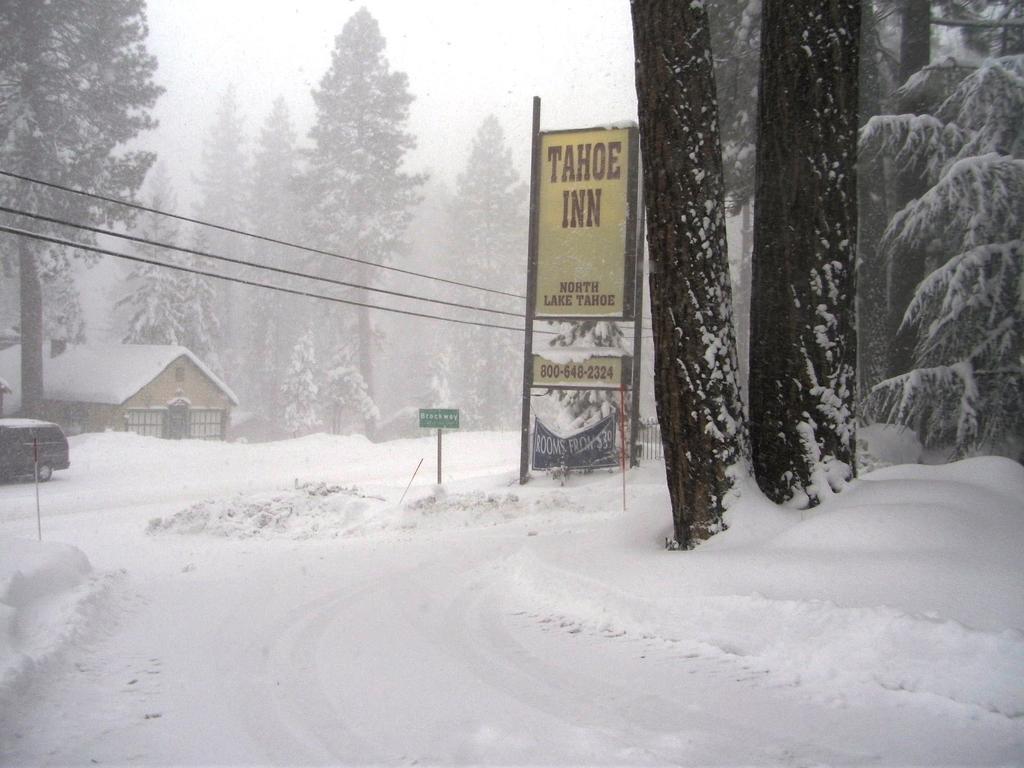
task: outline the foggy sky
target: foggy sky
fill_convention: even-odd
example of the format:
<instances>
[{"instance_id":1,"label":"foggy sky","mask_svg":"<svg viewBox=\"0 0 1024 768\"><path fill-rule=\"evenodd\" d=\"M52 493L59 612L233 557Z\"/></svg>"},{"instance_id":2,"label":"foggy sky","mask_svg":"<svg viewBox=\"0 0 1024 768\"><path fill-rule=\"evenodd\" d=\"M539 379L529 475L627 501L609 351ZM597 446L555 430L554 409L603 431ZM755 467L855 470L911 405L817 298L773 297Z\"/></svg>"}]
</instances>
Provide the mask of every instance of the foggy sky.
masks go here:
<instances>
[{"instance_id":1,"label":"foggy sky","mask_svg":"<svg viewBox=\"0 0 1024 768\"><path fill-rule=\"evenodd\" d=\"M636 119L631 27L628 0L482 2L446 0L423 3L406 0L367 0L363 3L332 0L273 1L264 0L148 0L149 49L160 61L156 80L167 89L155 108L161 127L141 138L140 145L157 151L176 187L179 209L189 210L195 199L193 180L200 171L201 151L221 98L229 85L235 85L250 142L256 137L277 95L285 98L302 143L314 116L311 92L328 69L334 41L349 17L364 4L377 20L386 41L385 54L392 68L407 73L413 101L409 126L420 144L409 160L409 171L426 171L450 186L465 164L473 135L487 113L496 113L503 126L522 178L527 179L532 96L541 96L543 129L583 127Z\"/></svg>"}]
</instances>

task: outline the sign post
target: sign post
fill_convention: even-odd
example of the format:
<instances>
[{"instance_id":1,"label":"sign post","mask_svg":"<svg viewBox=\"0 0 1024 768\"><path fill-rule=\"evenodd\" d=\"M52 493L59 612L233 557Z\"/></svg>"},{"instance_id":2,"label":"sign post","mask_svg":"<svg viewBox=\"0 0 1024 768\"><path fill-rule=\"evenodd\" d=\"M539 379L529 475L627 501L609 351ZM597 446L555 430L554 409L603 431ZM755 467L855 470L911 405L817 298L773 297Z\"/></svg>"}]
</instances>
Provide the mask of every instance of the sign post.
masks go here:
<instances>
[{"instance_id":1,"label":"sign post","mask_svg":"<svg viewBox=\"0 0 1024 768\"><path fill-rule=\"evenodd\" d=\"M527 294L524 335L523 382L521 421L520 485L525 484L529 478L529 459L531 396L533 356L532 350L534 309L536 302L536 279L538 248L539 189L538 181L540 170L540 130L541 100L536 95L533 99L531 153L531 180L529 210Z\"/></svg>"},{"instance_id":2,"label":"sign post","mask_svg":"<svg viewBox=\"0 0 1024 768\"><path fill-rule=\"evenodd\" d=\"M419 409L419 428L437 428L437 485L442 484L442 437L443 429L459 429L460 414L458 409Z\"/></svg>"},{"instance_id":3,"label":"sign post","mask_svg":"<svg viewBox=\"0 0 1024 768\"><path fill-rule=\"evenodd\" d=\"M37 522L38 540L42 542L41 527L41 516L39 492L39 460L38 437L33 437L33 455L36 505L37 509Z\"/></svg>"}]
</instances>

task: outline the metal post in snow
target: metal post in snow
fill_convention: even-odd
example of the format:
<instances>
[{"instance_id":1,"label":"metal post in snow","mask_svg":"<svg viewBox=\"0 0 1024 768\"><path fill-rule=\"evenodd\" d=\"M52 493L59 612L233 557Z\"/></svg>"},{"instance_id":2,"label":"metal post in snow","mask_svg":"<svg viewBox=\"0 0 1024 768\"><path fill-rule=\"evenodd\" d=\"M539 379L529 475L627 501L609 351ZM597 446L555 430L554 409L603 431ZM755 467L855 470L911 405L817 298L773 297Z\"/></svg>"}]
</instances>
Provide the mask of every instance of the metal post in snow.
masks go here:
<instances>
[{"instance_id":1,"label":"metal post in snow","mask_svg":"<svg viewBox=\"0 0 1024 768\"><path fill-rule=\"evenodd\" d=\"M437 484L442 485L442 429L438 427L437 432Z\"/></svg>"},{"instance_id":2,"label":"metal post in snow","mask_svg":"<svg viewBox=\"0 0 1024 768\"><path fill-rule=\"evenodd\" d=\"M621 448L620 453L623 488L623 511L626 511L626 456L625 433L625 387L624 383L620 383L620 417L619 421L620 431L620 444Z\"/></svg>"},{"instance_id":3,"label":"metal post in snow","mask_svg":"<svg viewBox=\"0 0 1024 768\"><path fill-rule=\"evenodd\" d=\"M38 438L33 436L33 450L34 468L35 490L37 513L37 522L38 540L42 542L41 527L41 516L39 492L38 450Z\"/></svg>"}]
</instances>

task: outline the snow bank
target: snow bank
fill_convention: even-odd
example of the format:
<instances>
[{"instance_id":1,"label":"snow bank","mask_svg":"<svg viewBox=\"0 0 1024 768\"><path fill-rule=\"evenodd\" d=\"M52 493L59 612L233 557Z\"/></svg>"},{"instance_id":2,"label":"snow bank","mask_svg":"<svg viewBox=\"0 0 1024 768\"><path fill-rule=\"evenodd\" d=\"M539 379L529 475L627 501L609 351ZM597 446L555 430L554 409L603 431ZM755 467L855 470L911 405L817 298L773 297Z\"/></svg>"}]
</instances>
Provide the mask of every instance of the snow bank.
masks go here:
<instances>
[{"instance_id":1,"label":"snow bank","mask_svg":"<svg viewBox=\"0 0 1024 768\"><path fill-rule=\"evenodd\" d=\"M229 538L272 537L277 535L294 538L332 537L357 531L385 505L383 497L366 495L356 487L337 486L321 482L296 483L295 488L277 492L245 494L199 502L169 517L151 519L147 533L207 534Z\"/></svg>"},{"instance_id":2,"label":"snow bank","mask_svg":"<svg viewBox=\"0 0 1024 768\"><path fill-rule=\"evenodd\" d=\"M85 554L70 545L11 538L0 540L0 703L8 698L31 671L45 665L59 655L66 646L80 637L87 628L113 577L95 574Z\"/></svg>"},{"instance_id":3,"label":"snow bank","mask_svg":"<svg viewBox=\"0 0 1024 768\"><path fill-rule=\"evenodd\" d=\"M728 659L745 672L763 674L771 685L804 686L831 703L843 704L870 699L881 690L929 695L1013 718L1024 715L1024 634L1019 631L984 632L932 615L912 615L886 606L850 608L819 600L772 600L760 595L702 596L663 598L629 593L522 555L509 562L509 586L521 611L545 623L553 622L570 632L586 631L610 636L669 643L685 658Z\"/></svg>"},{"instance_id":4,"label":"snow bank","mask_svg":"<svg viewBox=\"0 0 1024 768\"><path fill-rule=\"evenodd\" d=\"M444 530L493 526L511 522L536 521L558 511L580 511L567 494L555 493L540 498L524 499L515 493L474 490L451 494L442 486L436 486L428 492L401 505L390 502L382 496L365 493L355 486L348 487L319 483L296 483L295 488L266 493L240 494L228 498L205 500L173 515L151 519L147 533L205 534L235 539L258 538L325 539L416 530Z\"/></svg>"},{"instance_id":5,"label":"snow bank","mask_svg":"<svg viewBox=\"0 0 1024 768\"><path fill-rule=\"evenodd\" d=\"M891 693L919 696L939 706L967 707L1011 718L1024 716L1024 572L1019 554L1024 550L1024 468L1010 460L987 457L944 466L896 466L874 472L811 512L780 510L752 493L727 515L731 528L692 552L641 558L612 551L587 552L585 558L557 545L520 552L505 564L512 609L567 630L671 644L686 658L722 659L775 685L800 685L837 706ZM663 510L645 517L653 540Z\"/></svg>"},{"instance_id":6,"label":"snow bank","mask_svg":"<svg viewBox=\"0 0 1024 768\"><path fill-rule=\"evenodd\" d=\"M898 464L914 464L922 462L923 448L915 432L908 428L881 422L857 428L858 464L862 473L882 467Z\"/></svg>"}]
</instances>

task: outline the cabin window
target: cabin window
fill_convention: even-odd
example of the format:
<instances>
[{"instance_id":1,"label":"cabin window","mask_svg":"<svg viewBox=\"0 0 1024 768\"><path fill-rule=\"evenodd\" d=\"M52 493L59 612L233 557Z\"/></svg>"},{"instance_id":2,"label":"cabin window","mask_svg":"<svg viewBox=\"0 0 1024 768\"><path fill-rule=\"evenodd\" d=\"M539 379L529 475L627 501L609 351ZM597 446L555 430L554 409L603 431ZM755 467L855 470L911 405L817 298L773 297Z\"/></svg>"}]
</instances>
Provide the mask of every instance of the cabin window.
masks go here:
<instances>
[{"instance_id":1,"label":"cabin window","mask_svg":"<svg viewBox=\"0 0 1024 768\"><path fill-rule=\"evenodd\" d=\"M128 410L126 426L127 430L144 436L163 437L164 410Z\"/></svg>"},{"instance_id":2,"label":"cabin window","mask_svg":"<svg viewBox=\"0 0 1024 768\"><path fill-rule=\"evenodd\" d=\"M190 422L189 436L194 439L219 440L224 439L224 420L225 412L220 409L192 409L189 414Z\"/></svg>"}]
</instances>

